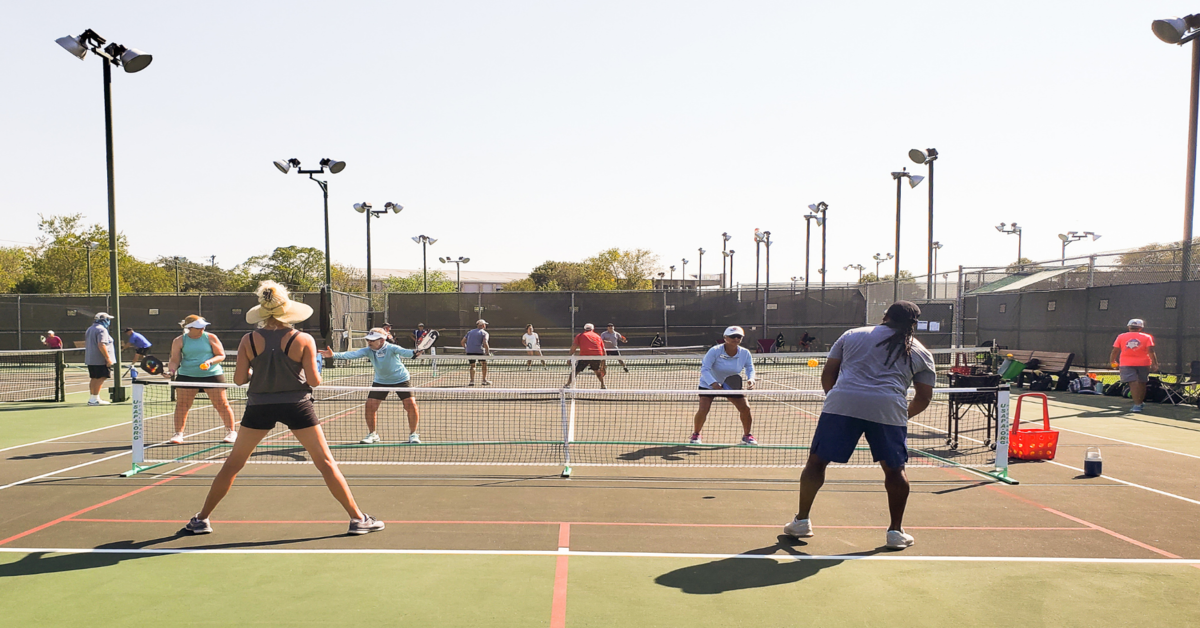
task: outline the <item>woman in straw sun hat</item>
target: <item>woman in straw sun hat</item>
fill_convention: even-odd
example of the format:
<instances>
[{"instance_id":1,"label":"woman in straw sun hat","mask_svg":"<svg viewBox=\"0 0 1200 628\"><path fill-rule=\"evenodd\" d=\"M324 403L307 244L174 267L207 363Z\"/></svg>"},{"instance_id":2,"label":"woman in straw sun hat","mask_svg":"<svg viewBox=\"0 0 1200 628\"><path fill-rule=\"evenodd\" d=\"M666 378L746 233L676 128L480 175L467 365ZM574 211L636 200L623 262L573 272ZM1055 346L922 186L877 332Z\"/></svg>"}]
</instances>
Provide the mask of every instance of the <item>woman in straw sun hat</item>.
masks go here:
<instances>
[{"instance_id":1,"label":"woman in straw sun hat","mask_svg":"<svg viewBox=\"0 0 1200 628\"><path fill-rule=\"evenodd\" d=\"M189 315L179 324L185 332L172 341L170 359L163 374L177 382L224 384L225 380L221 364L226 356L222 344L216 335L206 332L209 322L198 315ZM233 414L223 387L177 387L174 420L175 433L168 442L181 445L184 440L184 431L189 412L197 395L203 390L221 418L226 430L223 442L232 443L236 440Z\"/></svg>"},{"instance_id":2,"label":"woman in straw sun hat","mask_svg":"<svg viewBox=\"0 0 1200 628\"><path fill-rule=\"evenodd\" d=\"M293 329L293 325L309 318L313 312L311 306L291 300L285 287L273 281L262 281L257 290L259 304L246 313L246 322L259 325L259 329L244 336L240 342L234 380L239 386L249 383L246 407L239 436L229 456L215 478L202 508L183 529L183 533L202 534L213 532L208 518L230 489L235 478L262 439L280 422L284 423L309 454L331 493L339 501L351 519L347 534L363 534L384 529L384 524L360 510L330 451L314 408L310 390L322 382L316 364L317 349L311 335Z\"/></svg>"}]
</instances>

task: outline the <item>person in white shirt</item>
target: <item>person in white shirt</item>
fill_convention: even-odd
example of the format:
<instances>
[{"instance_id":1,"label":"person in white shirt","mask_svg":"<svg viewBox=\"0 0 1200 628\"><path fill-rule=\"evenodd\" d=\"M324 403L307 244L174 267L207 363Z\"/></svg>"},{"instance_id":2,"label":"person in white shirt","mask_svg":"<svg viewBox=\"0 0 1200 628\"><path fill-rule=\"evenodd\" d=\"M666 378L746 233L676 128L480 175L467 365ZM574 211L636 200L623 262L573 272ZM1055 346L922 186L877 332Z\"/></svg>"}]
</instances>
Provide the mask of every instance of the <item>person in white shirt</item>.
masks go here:
<instances>
[{"instance_id":1,"label":"person in white shirt","mask_svg":"<svg viewBox=\"0 0 1200 628\"><path fill-rule=\"evenodd\" d=\"M745 334L742 328L737 326L730 326L725 330L723 338L724 342L711 348L702 360L699 390L723 390L726 379L745 372L745 389L755 388L754 369L750 352L740 345ZM738 411L744 434L741 443L754 446L759 443L751 433L752 417L750 408L743 394L705 394L700 396L699 407L694 418L694 432L689 440L691 444L701 444L701 432L712 404L715 397L727 397Z\"/></svg>"},{"instance_id":2,"label":"person in white shirt","mask_svg":"<svg viewBox=\"0 0 1200 628\"><path fill-rule=\"evenodd\" d=\"M535 332L532 324L528 324L522 338L522 342L529 356L537 356L544 357L541 348L539 335ZM541 363L544 370L549 370L546 361L542 358ZM532 360L527 360L527 370L532 370Z\"/></svg>"},{"instance_id":3,"label":"person in white shirt","mask_svg":"<svg viewBox=\"0 0 1200 628\"><path fill-rule=\"evenodd\" d=\"M607 356L618 356L618 361L624 372L628 373L630 368L620 359L619 342L628 342L624 336L615 330L615 323L608 323L606 330L600 334L601 338L604 342Z\"/></svg>"}]
</instances>

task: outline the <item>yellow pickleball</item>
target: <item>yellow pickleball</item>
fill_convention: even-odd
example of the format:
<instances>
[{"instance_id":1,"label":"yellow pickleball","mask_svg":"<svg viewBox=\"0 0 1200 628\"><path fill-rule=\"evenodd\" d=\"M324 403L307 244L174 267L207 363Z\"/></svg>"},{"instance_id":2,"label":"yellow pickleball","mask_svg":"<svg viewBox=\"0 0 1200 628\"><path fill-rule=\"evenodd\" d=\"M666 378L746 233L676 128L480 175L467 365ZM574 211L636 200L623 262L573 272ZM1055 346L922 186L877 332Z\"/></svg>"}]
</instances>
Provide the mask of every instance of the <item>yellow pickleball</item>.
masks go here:
<instances>
[{"instance_id":1,"label":"yellow pickleball","mask_svg":"<svg viewBox=\"0 0 1200 628\"><path fill-rule=\"evenodd\" d=\"M814 359L810 359L807 364L810 367L815 367L819 366L818 360Z\"/></svg>"},{"instance_id":2,"label":"yellow pickleball","mask_svg":"<svg viewBox=\"0 0 1200 628\"><path fill-rule=\"evenodd\" d=\"M208 370L209 368L209 364L207 363L202 363L199 368L202 370Z\"/></svg>"}]
</instances>

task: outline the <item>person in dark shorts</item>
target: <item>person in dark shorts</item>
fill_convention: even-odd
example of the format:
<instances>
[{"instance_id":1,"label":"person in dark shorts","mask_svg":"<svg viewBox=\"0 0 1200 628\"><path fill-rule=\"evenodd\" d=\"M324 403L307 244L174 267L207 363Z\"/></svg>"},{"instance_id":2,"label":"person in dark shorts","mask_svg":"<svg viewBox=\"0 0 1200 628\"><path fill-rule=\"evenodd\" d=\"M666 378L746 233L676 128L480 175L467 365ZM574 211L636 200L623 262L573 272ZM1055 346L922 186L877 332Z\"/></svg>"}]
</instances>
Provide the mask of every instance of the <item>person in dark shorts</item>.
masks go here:
<instances>
[{"instance_id":1,"label":"person in dark shorts","mask_svg":"<svg viewBox=\"0 0 1200 628\"><path fill-rule=\"evenodd\" d=\"M751 352L741 346L745 331L739 326L730 326L724 331L722 344L710 348L702 359L699 386L700 390L723 390L725 379L745 372L745 388L752 390L755 386L754 370ZM755 446L759 443L751 433L752 414L744 395L732 394L705 394L700 396L699 407L694 417L694 431L690 438L690 444L702 444L701 432L715 397L727 397L738 411L743 430L742 444Z\"/></svg>"},{"instance_id":2,"label":"person in dark shorts","mask_svg":"<svg viewBox=\"0 0 1200 628\"><path fill-rule=\"evenodd\" d=\"M802 476L798 511L793 520L784 527L784 533L797 538L813 536L809 515L814 499L824 482L826 466L831 462L847 463L864 434L874 459L883 468L891 520L886 535L886 548L899 550L913 545L915 539L903 531L902 521L909 492L909 484L904 468L908 458L907 422L928 408L936 381L936 370L932 355L913 335L920 315L919 306L907 301L898 301L888 308L881 325L853 329L846 332L831 347L821 378L826 397ZM906 399L910 384L917 391L913 400Z\"/></svg>"},{"instance_id":3,"label":"person in dark shorts","mask_svg":"<svg viewBox=\"0 0 1200 628\"><path fill-rule=\"evenodd\" d=\"M336 353L327 348L319 352L323 357L350 360L366 357L372 362L374 373L372 387L381 388L411 388L409 373L400 358L415 358L421 354L388 342L386 332L383 328L373 328L365 335L368 346L353 351ZM372 444L380 442L381 438L377 429L377 411L388 395L388 389L369 392L364 413L369 434L358 442L362 444ZM408 443L421 443L417 430L419 421L419 409L411 393L397 390L395 394L402 402L408 418L409 433Z\"/></svg>"},{"instance_id":4,"label":"person in dark shorts","mask_svg":"<svg viewBox=\"0 0 1200 628\"><path fill-rule=\"evenodd\" d=\"M273 281L263 281L256 290L260 304L246 312L247 323L259 325L259 329L244 336L239 345L234 381L239 385L249 384L246 406L238 439L213 481L203 506L180 532L187 534L207 534L213 531L208 518L231 488L234 480L258 445L278 423L283 423L309 454L331 493L351 518L347 534L357 535L385 529L385 524L360 510L328 446L313 404L312 387L320 385L321 379L316 360L318 353L312 335L294 330L293 325L308 319L313 312L310 306L290 299L286 288Z\"/></svg>"},{"instance_id":5,"label":"person in dark shorts","mask_svg":"<svg viewBox=\"0 0 1200 628\"><path fill-rule=\"evenodd\" d=\"M418 323L416 327L410 335L410 340L411 338L414 347L426 336L428 332L423 323ZM390 334L390 328L389 330L389 336Z\"/></svg>"},{"instance_id":6,"label":"person in dark shorts","mask_svg":"<svg viewBox=\"0 0 1200 628\"><path fill-rule=\"evenodd\" d=\"M222 344L217 336L204 330L210 324L199 315L189 315L179 323L185 332L172 341L170 358L163 375L177 382L185 382L211 384L225 384L222 364L226 356ZM188 415L195 398L200 392L204 392L221 418L226 431L222 442L233 443L236 439L233 412L228 402L225 387L176 387L176 406L174 414L175 433L168 441L174 444L182 444Z\"/></svg>"},{"instance_id":7,"label":"person in dark shorts","mask_svg":"<svg viewBox=\"0 0 1200 628\"><path fill-rule=\"evenodd\" d=\"M89 406L109 405L110 402L99 398L100 393L106 380L111 377L111 370L116 361L116 353L114 349L114 341L109 332L112 316L104 312L95 314L93 325L89 327L85 333L85 360L89 373Z\"/></svg>"},{"instance_id":8,"label":"person in dark shorts","mask_svg":"<svg viewBox=\"0 0 1200 628\"><path fill-rule=\"evenodd\" d=\"M620 359L619 342L629 342L623 335L616 331L614 323L608 323L606 327L606 331L601 333L600 336L604 343L607 356L618 356L618 362L625 372L629 372L629 369L623 360Z\"/></svg>"},{"instance_id":9,"label":"person in dark shorts","mask_svg":"<svg viewBox=\"0 0 1200 628\"><path fill-rule=\"evenodd\" d=\"M476 324L476 328L468 331L460 343L468 356L487 356L490 352L489 335L486 330L487 320L479 319ZM469 359L469 379L468 386L474 386L476 362L481 364L481 385L487 386L492 383L487 379L488 367L487 359Z\"/></svg>"},{"instance_id":10,"label":"person in dark shorts","mask_svg":"<svg viewBox=\"0 0 1200 628\"><path fill-rule=\"evenodd\" d=\"M1143 412L1150 372L1158 372L1159 366L1153 336L1144 332L1145 322L1141 319L1131 319L1127 324L1127 331L1119 335L1114 342L1109 361L1119 369L1120 381L1129 385L1133 405L1129 412L1138 413Z\"/></svg>"},{"instance_id":11,"label":"person in dark shorts","mask_svg":"<svg viewBox=\"0 0 1200 628\"><path fill-rule=\"evenodd\" d=\"M134 348L134 354L140 358L149 355L150 348L152 344L145 336L137 332L131 328L125 328L123 331L128 345Z\"/></svg>"},{"instance_id":12,"label":"person in dark shorts","mask_svg":"<svg viewBox=\"0 0 1200 628\"><path fill-rule=\"evenodd\" d=\"M595 333L593 323L584 324L584 331L575 337L568 356L573 356L577 354L581 356L606 356L604 342L600 335ZM575 377L586 369L591 369L597 377L602 389L606 388L604 380L606 372L606 362L603 358L593 360L577 360L573 372L569 375L566 386L570 386Z\"/></svg>"}]
</instances>

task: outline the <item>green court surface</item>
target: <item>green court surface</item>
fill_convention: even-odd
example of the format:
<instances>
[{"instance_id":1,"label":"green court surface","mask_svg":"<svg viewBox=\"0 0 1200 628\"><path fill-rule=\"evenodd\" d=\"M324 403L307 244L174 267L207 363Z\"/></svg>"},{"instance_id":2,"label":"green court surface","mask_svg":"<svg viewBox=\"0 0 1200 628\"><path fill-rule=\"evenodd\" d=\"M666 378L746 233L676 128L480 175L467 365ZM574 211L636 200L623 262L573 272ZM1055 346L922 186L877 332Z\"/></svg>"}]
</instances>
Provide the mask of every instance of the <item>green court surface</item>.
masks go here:
<instances>
[{"instance_id":1,"label":"green court surface","mask_svg":"<svg viewBox=\"0 0 1200 628\"><path fill-rule=\"evenodd\" d=\"M27 443L69 437L0 451L0 625L324 626L339 624L434 626L762 626L1027 625L1031 626L1200 625L1200 534L1200 411L1152 405L1144 415L1126 414L1127 400L1051 393L1050 413L1061 437L1055 461L1014 463L1010 472L1022 483L1011 487L960 469L914 468L906 526L918 543L901 553L881 548L887 509L879 471L871 468L832 469L814 510L815 537L798 540L781 535L795 509L798 469L752 469L586 467L567 480L545 467L348 466L344 469L361 507L387 522L387 530L366 536L345 537L345 517L310 464L249 465L213 517L214 535L183 537L176 532L199 506L218 467L210 462L177 463L128 479L128 405L93 409L73 404L0 405L5 434L17 422ZM1105 476L1088 479L1079 471L1089 445L1102 448Z\"/></svg>"},{"instance_id":2,"label":"green court surface","mask_svg":"<svg viewBox=\"0 0 1200 628\"><path fill-rule=\"evenodd\" d=\"M86 405L88 395L86 391L77 393L68 393L66 403L42 402L0 404L0 449L124 423L128 423L130 419L130 403L113 404L108 406L90 407ZM107 399L107 393L102 397Z\"/></svg>"}]
</instances>

